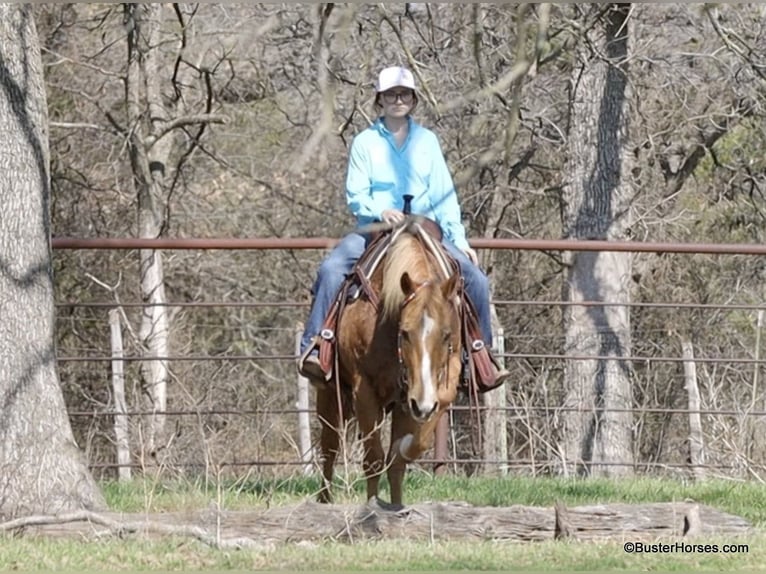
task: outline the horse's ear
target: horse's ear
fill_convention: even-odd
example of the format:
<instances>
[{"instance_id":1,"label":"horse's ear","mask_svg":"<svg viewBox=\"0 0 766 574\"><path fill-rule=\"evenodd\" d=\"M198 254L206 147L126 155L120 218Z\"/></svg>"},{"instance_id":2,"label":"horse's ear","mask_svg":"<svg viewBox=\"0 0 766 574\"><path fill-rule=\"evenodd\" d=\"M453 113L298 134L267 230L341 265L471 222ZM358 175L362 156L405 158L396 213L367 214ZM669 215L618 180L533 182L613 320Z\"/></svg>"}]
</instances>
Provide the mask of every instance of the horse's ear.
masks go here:
<instances>
[{"instance_id":1,"label":"horse's ear","mask_svg":"<svg viewBox=\"0 0 766 574\"><path fill-rule=\"evenodd\" d=\"M449 300L455 297L457 293L460 277L459 271L456 271L445 281L441 284L441 288L444 298Z\"/></svg>"},{"instance_id":2,"label":"horse's ear","mask_svg":"<svg viewBox=\"0 0 766 574\"><path fill-rule=\"evenodd\" d=\"M409 275L408 272L404 272L400 279L400 286L405 296L409 296L414 292L416 288L415 284Z\"/></svg>"}]
</instances>

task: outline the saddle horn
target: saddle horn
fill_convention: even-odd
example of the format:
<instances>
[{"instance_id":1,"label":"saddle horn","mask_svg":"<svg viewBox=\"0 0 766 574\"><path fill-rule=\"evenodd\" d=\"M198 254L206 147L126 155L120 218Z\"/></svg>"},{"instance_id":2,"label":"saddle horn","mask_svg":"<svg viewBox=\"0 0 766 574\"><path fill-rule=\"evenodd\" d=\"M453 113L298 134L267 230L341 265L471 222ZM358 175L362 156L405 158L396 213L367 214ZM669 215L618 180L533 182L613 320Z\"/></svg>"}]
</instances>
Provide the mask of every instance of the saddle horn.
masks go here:
<instances>
[{"instance_id":1,"label":"saddle horn","mask_svg":"<svg viewBox=\"0 0 766 574\"><path fill-rule=\"evenodd\" d=\"M409 194L407 194L403 196L404 204L403 208L403 212L406 216L411 214L411 203L414 198L414 196Z\"/></svg>"}]
</instances>

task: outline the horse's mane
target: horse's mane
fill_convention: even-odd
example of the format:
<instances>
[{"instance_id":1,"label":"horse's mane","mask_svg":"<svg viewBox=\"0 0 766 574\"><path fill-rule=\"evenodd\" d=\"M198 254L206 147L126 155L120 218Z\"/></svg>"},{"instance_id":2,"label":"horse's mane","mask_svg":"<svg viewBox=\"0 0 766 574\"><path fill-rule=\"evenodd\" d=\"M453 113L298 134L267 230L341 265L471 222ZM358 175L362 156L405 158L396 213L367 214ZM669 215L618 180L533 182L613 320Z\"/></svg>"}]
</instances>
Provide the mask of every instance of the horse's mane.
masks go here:
<instances>
[{"instance_id":1,"label":"horse's mane","mask_svg":"<svg viewBox=\"0 0 766 574\"><path fill-rule=\"evenodd\" d=\"M423 277L423 273L430 274L430 264L423 245L418 238L405 230L395 240L388 249L383 267L383 281L381 289L381 298L384 316L396 318L405 296L402 291L400 281L404 272L408 272L414 281L423 281L428 277Z\"/></svg>"}]
</instances>

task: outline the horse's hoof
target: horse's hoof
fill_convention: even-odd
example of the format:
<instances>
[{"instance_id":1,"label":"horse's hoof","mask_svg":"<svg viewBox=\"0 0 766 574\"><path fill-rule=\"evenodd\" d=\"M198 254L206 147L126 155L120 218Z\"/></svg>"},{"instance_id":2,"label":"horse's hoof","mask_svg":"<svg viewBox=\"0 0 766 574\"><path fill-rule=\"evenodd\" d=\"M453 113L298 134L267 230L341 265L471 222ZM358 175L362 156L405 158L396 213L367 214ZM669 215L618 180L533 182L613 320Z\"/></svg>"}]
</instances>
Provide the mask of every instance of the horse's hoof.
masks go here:
<instances>
[{"instance_id":1,"label":"horse's hoof","mask_svg":"<svg viewBox=\"0 0 766 574\"><path fill-rule=\"evenodd\" d=\"M381 498L373 497L368 501L368 505L387 512L400 512L405 509L404 505L397 503L390 503L380 499Z\"/></svg>"}]
</instances>

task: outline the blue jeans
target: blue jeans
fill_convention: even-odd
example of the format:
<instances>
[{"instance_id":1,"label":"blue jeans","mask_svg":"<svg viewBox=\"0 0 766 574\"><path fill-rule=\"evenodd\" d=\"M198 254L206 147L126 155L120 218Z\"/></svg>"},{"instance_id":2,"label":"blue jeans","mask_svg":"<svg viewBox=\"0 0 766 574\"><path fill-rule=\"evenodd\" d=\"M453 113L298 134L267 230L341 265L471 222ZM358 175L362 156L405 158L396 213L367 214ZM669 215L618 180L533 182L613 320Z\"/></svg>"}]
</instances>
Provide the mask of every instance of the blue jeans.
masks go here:
<instances>
[{"instance_id":1,"label":"blue jeans","mask_svg":"<svg viewBox=\"0 0 766 574\"><path fill-rule=\"evenodd\" d=\"M353 232L342 239L321 263L312 289L313 303L300 344L300 355L310 346L314 337L319 334L324 320L347 275L351 273L353 267L366 248L369 240L368 236ZM492 336L489 291L489 281L485 273L477 266L459 249L445 239L442 244L458 263L465 283L465 289L476 309L485 345L492 346Z\"/></svg>"}]
</instances>

